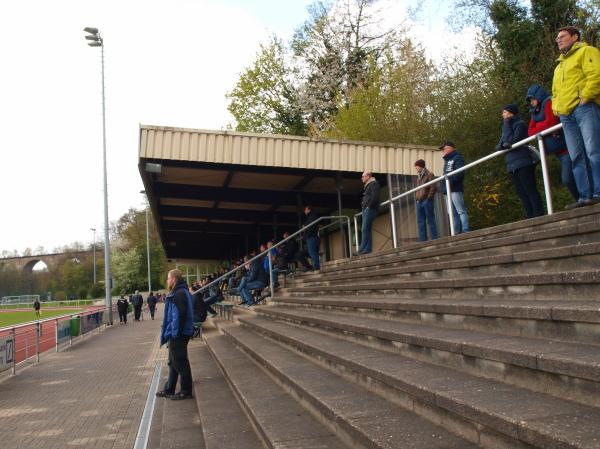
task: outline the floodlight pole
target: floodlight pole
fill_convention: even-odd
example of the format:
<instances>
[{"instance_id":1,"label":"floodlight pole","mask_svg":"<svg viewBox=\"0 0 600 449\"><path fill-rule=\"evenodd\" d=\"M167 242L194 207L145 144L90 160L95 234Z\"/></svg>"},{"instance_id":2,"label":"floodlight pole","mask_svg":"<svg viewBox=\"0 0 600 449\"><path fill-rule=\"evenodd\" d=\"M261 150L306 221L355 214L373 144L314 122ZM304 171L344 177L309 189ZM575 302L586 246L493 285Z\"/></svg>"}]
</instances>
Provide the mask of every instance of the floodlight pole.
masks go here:
<instances>
[{"instance_id":1,"label":"floodlight pole","mask_svg":"<svg viewBox=\"0 0 600 449\"><path fill-rule=\"evenodd\" d=\"M96 232L96 228L91 228L89 229L93 231L93 278L94 286L97 282L96 269L96 240L95 236Z\"/></svg>"},{"instance_id":2,"label":"floodlight pole","mask_svg":"<svg viewBox=\"0 0 600 449\"><path fill-rule=\"evenodd\" d=\"M146 229L147 251L147 261L148 283L148 290L149 294L152 290L151 283L151 272L150 249L149 225L149 200L145 190L139 192L146 195L146 212L145 210L146 218Z\"/></svg>"},{"instance_id":3,"label":"floodlight pole","mask_svg":"<svg viewBox=\"0 0 600 449\"><path fill-rule=\"evenodd\" d=\"M95 47L101 47L102 92L102 116L103 138L103 176L104 198L104 247L105 269L105 302L108 312L108 324L113 325L112 306L112 294L110 258L109 230L108 207L107 176L106 139L105 97L104 68L104 47L103 40L98 30L94 28L87 28L83 30L91 34L85 38L91 41L88 45Z\"/></svg>"}]
</instances>

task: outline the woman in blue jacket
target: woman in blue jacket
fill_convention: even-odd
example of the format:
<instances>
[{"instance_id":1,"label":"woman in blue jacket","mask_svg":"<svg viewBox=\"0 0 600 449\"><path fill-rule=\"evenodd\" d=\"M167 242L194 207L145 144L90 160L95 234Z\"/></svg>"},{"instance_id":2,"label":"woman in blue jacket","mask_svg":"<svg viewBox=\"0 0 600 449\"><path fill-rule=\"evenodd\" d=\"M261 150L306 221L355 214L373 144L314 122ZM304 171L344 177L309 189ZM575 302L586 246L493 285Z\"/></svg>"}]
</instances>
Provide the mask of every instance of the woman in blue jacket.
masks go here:
<instances>
[{"instance_id":1,"label":"woman in blue jacket","mask_svg":"<svg viewBox=\"0 0 600 449\"><path fill-rule=\"evenodd\" d=\"M531 155L531 152L526 145L522 145L507 152L505 157L507 170L510 174L514 186L526 212L527 218L533 218L544 214L543 203L539 192L537 188L535 172L535 162ZM508 149L515 143L528 138L528 129L526 123L520 118L517 104L509 104L503 107L502 114L503 120L502 135L498 144L496 150Z\"/></svg>"}]
</instances>

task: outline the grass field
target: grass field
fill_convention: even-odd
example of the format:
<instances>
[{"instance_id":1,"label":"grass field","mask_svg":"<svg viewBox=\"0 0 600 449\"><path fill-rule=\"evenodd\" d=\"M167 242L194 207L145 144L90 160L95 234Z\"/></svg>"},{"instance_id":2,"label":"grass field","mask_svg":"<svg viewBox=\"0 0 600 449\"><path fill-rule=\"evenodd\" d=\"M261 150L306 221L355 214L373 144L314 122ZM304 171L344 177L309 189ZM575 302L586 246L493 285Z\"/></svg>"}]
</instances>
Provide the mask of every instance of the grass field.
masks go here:
<instances>
[{"instance_id":1,"label":"grass field","mask_svg":"<svg viewBox=\"0 0 600 449\"><path fill-rule=\"evenodd\" d=\"M36 320L37 318L34 311L0 312L0 328ZM63 315L76 313L84 309L59 309L55 310L43 310L42 315L40 319L44 319L62 315Z\"/></svg>"}]
</instances>

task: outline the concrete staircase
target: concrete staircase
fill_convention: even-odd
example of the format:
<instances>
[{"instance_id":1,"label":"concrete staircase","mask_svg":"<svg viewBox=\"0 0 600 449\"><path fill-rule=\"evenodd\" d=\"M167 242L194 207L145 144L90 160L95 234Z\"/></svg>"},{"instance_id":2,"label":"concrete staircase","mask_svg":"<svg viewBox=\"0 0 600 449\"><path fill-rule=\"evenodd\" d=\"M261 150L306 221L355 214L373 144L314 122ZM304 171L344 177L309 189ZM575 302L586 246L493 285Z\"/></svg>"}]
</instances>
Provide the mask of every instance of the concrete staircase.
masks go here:
<instances>
[{"instance_id":1,"label":"concrete staircase","mask_svg":"<svg viewBox=\"0 0 600 449\"><path fill-rule=\"evenodd\" d=\"M324 264L319 274L304 274L290 280L269 304L236 314L236 323L216 320L220 332L206 334L202 357L203 366L211 366L210 382L218 386L216 396L230 405L234 423L227 428L253 438L251 443L238 444L232 435L230 443L208 444L207 429L214 418L209 406L199 405L207 448L434 448L538 448L543 449L600 448L600 205L519 222L386 252Z\"/></svg>"}]
</instances>

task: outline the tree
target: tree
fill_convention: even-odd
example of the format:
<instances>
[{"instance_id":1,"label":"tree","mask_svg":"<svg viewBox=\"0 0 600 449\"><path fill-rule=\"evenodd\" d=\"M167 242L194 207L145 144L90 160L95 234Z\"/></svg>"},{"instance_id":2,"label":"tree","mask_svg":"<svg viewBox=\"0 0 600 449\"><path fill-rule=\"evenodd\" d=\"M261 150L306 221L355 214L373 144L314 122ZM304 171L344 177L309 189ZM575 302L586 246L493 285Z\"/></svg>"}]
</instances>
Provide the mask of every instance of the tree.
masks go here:
<instances>
[{"instance_id":1,"label":"tree","mask_svg":"<svg viewBox=\"0 0 600 449\"><path fill-rule=\"evenodd\" d=\"M241 75L235 87L227 96L230 101L228 109L236 121L236 129L240 131L277 134L305 135L307 130L306 123L299 105L295 71L285 63L286 56L283 43L274 36L267 45L262 45L252 66L247 68Z\"/></svg>"}]
</instances>

